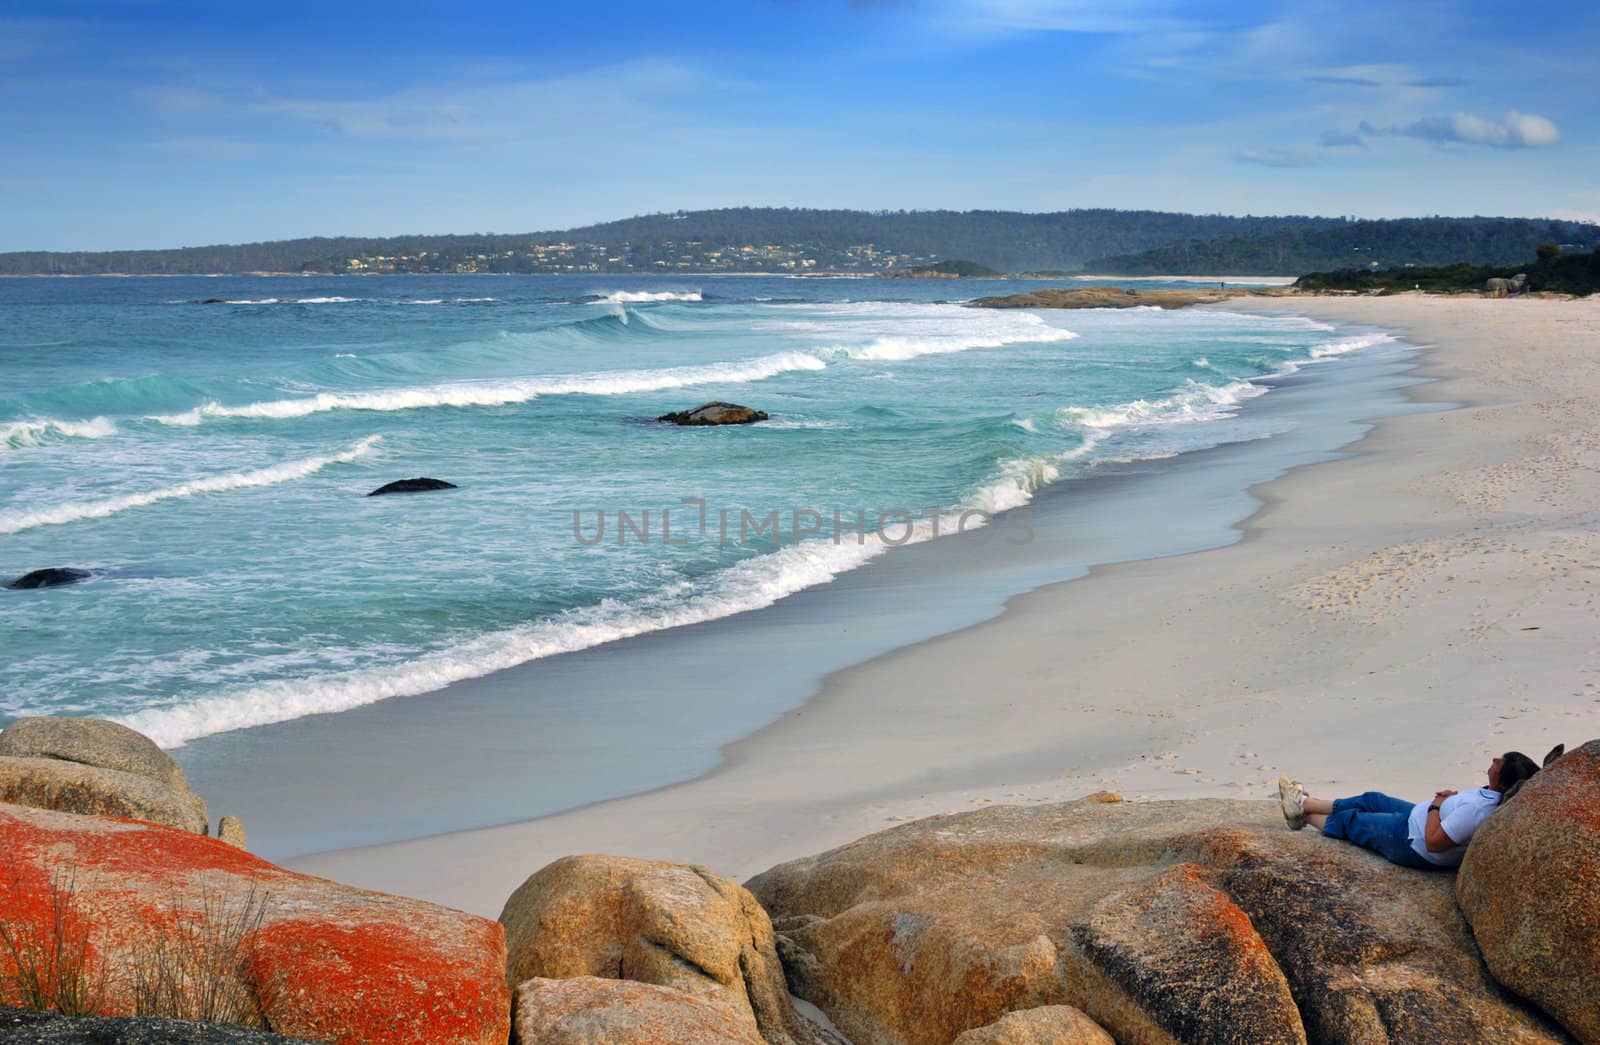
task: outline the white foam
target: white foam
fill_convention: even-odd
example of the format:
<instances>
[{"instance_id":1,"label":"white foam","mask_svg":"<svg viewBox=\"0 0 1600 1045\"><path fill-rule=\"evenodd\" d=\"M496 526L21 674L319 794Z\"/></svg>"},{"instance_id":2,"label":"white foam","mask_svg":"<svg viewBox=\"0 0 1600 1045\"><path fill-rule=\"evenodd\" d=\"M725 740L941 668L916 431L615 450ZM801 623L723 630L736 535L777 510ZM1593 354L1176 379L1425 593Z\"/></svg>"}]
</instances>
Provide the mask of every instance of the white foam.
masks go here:
<instances>
[{"instance_id":1,"label":"white foam","mask_svg":"<svg viewBox=\"0 0 1600 1045\"><path fill-rule=\"evenodd\" d=\"M68 523L81 520L99 518L166 500L202 494L273 485L309 476L332 464L350 462L368 454L381 437L374 434L360 441L344 452L301 459L250 471L231 473L191 481L140 493L93 501L71 502L48 508L0 513L0 535L15 533L41 526Z\"/></svg>"},{"instance_id":2,"label":"white foam","mask_svg":"<svg viewBox=\"0 0 1600 1045\"><path fill-rule=\"evenodd\" d=\"M618 395L716 383L749 383L792 371L825 369L826 363L808 352L788 352L742 361L651 370L605 372L504 381L465 382L372 392L324 393L309 397L227 406L215 402L178 414L153 416L147 419L170 425L196 425L208 418L292 419L335 410L397 411L428 408L496 406L524 402L546 395Z\"/></svg>"},{"instance_id":3,"label":"white foam","mask_svg":"<svg viewBox=\"0 0 1600 1045\"><path fill-rule=\"evenodd\" d=\"M701 302L703 299L701 291L655 291L616 291L602 296L601 300L610 303L633 303L670 301Z\"/></svg>"},{"instance_id":4,"label":"white foam","mask_svg":"<svg viewBox=\"0 0 1600 1045\"><path fill-rule=\"evenodd\" d=\"M54 436L74 438L96 439L114 435L118 430L114 422L102 415L85 421L69 421L47 418L0 423L0 449L10 450L39 445L41 439Z\"/></svg>"},{"instance_id":5,"label":"white foam","mask_svg":"<svg viewBox=\"0 0 1600 1045\"><path fill-rule=\"evenodd\" d=\"M960 337L920 338L893 336L881 337L864 346L836 346L831 350L834 354L852 359L878 361L901 361L927 355L955 353L976 349L996 348L1019 344L1070 340L1079 336L1075 333L1061 328L1042 326L1039 330L1022 334Z\"/></svg>"}]
</instances>

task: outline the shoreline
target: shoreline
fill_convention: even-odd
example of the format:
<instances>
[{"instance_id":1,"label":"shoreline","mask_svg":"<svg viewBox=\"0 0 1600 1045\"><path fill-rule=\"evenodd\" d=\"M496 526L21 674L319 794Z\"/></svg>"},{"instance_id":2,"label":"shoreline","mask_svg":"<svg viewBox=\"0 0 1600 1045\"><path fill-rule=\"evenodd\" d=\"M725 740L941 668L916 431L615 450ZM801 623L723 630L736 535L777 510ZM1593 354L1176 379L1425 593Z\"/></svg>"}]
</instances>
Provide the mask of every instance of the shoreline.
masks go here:
<instances>
[{"instance_id":1,"label":"shoreline","mask_svg":"<svg viewBox=\"0 0 1600 1045\"><path fill-rule=\"evenodd\" d=\"M557 854L600 850L701 863L741 876L914 817L1001 802L1049 802L1110 786L1139 797L1259 796L1283 768L1305 777L1314 792L1468 786L1500 747L1532 750L1581 741L1596 717L1581 646L1592 595L1564 549L1589 537L1565 524L1576 507L1592 511L1593 484L1551 484L1549 465L1518 468L1521 441L1558 436L1542 460L1586 453L1600 438L1554 426L1553 408L1579 420L1588 401L1566 393L1587 360L1556 339L1564 326L1581 349L1596 344L1600 309L1582 302L1484 302L1406 297L1365 300L1299 298L1253 304L1392 329L1423 349L1413 401L1461 403L1461 410L1386 418L1336 461L1294 471L1251 491L1261 506L1240 525L1242 540L1219 549L1099 567L1088 576L1011 598L1000 616L828 676L819 694L756 734L726 747L722 766L687 782L530 821L288 860L295 868L494 914L510 887ZM1536 606L1545 623L1510 626Z\"/></svg>"},{"instance_id":2,"label":"shoreline","mask_svg":"<svg viewBox=\"0 0 1600 1045\"><path fill-rule=\"evenodd\" d=\"M1256 508L1247 488L1307 460L1319 460L1360 436L1359 416L1405 408L1400 389L1412 352L1404 345L1382 344L1264 381L1271 394L1250 399L1235 419L1209 421L1201 440L1222 445L1133 463L1107 462L1078 477L1042 488L1027 511L1036 539L1018 548L983 537L1010 526L903 547L758 610L644 634L451 684L422 698L380 701L334 715L318 715L195 740L178 753L192 781L214 807L243 819L258 853L283 862L314 853L513 823L660 789L701 776L724 763L727 749L805 705L833 672L1000 615L1007 599L1045 584L1078 577L1095 564L1166 556L1232 543L1238 522Z\"/></svg>"}]
</instances>

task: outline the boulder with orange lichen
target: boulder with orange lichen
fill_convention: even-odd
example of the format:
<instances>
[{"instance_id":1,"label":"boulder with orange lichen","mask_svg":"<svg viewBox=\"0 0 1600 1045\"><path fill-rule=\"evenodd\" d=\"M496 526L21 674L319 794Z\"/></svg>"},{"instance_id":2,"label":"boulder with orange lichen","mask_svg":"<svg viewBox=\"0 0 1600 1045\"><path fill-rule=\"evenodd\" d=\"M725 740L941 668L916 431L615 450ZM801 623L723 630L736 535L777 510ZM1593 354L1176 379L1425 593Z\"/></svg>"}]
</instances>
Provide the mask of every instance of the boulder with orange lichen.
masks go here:
<instances>
[{"instance_id":1,"label":"boulder with orange lichen","mask_svg":"<svg viewBox=\"0 0 1600 1045\"><path fill-rule=\"evenodd\" d=\"M1449 878L1398 867L1349 844L1284 829L1276 803L1232 801L1120 803L1096 798L1040 808L998 807L904 825L765 872L747 885L772 915L792 991L819 1006L856 1045L940 1045L1015 1011L1070 1004L1121 1042L1545 1043L1565 1040L1559 1028L1499 990L1488 975L1452 898Z\"/></svg>"},{"instance_id":2,"label":"boulder with orange lichen","mask_svg":"<svg viewBox=\"0 0 1600 1045\"><path fill-rule=\"evenodd\" d=\"M676 990L635 981L583 976L569 979L532 978L523 982L515 991L515 1040L525 1045L763 1045L763 1039L725 1005Z\"/></svg>"},{"instance_id":3,"label":"boulder with orange lichen","mask_svg":"<svg viewBox=\"0 0 1600 1045\"><path fill-rule=\"evenodd\" d=\"M1584 1043L1600 1043L1600 860L1600 741L1592 741L1562 756L1523 785L1473 836L1456 881L1456 896L1494 976L1508 988L1542 1006Z\"/></svg>"},{"instance_id":4,"label":"boulder with orange lichen","mask_svg":"<svg viewBox=\"0 0 1600 1045\"><path fill-rule=\"evenodd\" d=\"M752 896L735 882L700 867L609 856L585 855L561 858L535 873L509 898L499 919L506 929L509 955L506 978L514 987L534 978L604 977L656 984L719 1004L732 1013L749 1032L774 1045L805 1045L815 1039L813 1029L793 1008L777 956L771 922Z\"/></svg>"},{"instance_id":5,"label":"boulder with orange lichen","mask_svg":"<svg viewBox=\"0 0 1600 1045\"><path fill-rule=\"evenodd\" d=\"M199 963L216 986L239 1000L232 1018L297 1038L323 1042L503 1045L509 1033L509 993L504 982L505 940L499 924L420 901L360 890L281 869L222 841L145 823L0 804L0 917L14 940L48 940L58 920L99 986L93 1010L104 1015L133 1015L141 982L149 982L152 961ZM14 957L0 948L0 985L14 985Z\"/></svg>"}]
</instances>

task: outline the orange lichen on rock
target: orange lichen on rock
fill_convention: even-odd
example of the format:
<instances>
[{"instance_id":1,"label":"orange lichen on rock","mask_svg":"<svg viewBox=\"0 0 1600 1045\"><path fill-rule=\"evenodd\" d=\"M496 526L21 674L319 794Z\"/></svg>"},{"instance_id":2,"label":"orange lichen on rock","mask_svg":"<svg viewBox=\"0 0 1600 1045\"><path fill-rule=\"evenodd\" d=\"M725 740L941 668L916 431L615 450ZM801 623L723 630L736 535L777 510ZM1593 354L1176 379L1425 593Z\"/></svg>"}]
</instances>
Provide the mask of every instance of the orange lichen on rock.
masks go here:
<instances>
[{"instance_id":1,"label":"orange lichen on rock","mask_svg":"<svg viewBox=\"0 0 1600 1045\"><path fill-rule=\"evenodd\" d=\"M107 994L97 1011L109 1015L131 1013L136 968L152 942L184 936L192 947L216 946L228 924L244 962L216 964L215 975L240 979L273 1030L313 1040L348 1043L504 1043L509 1033L510 999L505 980L505 934L498 923L419 901L370 892L285 870L218 840L145 823L0 805L0 923L46 928L63 902L87 929L91 946L109 971ZM50 881L70 881L65 899L51 897Z\"/></svg>"}]
</instances>

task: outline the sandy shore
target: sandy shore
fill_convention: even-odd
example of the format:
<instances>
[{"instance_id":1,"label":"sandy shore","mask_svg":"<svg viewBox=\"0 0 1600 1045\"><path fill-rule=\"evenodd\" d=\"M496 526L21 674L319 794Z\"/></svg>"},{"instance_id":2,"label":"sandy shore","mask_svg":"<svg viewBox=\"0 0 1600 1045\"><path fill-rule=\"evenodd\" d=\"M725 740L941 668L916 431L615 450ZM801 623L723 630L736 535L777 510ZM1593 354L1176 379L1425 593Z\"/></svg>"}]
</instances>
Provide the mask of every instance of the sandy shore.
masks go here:
<instances>
[{"instance_id":1,"label":"sandy shore","mask_svg":"<svg viewBox=\"0 0 1600 1045\"><path fill-rule=\"evenodd\" d=\"M289 863L301 870L493 915L523 878L553 858L573 852L607 852L700 863L737 878L908 819L990 803L1051 802L1110 787L1134 797L1268 796L1280 771L1302 776L1317 795L1379 788L1410 797L1475 785L1493 755L1513 747L1533 754L1600 735L1600 475L1600 303L1403 297L1236 301L1228 306L1282 310L1393 329L1424 349L1416 397L1462 407L1384 420L1342 460L1302 469L1253 491L1263 503L1237 545L1191 555L1119 565L1011 600L1002 617L831 676L816 699L726 751L727 763L710 775L666 789L514 825L305 857Z\"/></svg>"}]
</instances>

